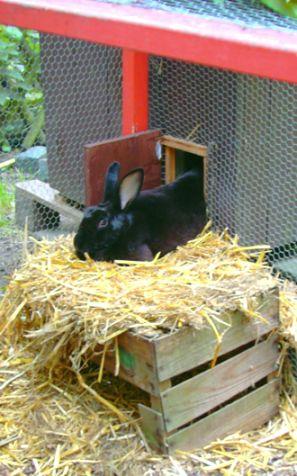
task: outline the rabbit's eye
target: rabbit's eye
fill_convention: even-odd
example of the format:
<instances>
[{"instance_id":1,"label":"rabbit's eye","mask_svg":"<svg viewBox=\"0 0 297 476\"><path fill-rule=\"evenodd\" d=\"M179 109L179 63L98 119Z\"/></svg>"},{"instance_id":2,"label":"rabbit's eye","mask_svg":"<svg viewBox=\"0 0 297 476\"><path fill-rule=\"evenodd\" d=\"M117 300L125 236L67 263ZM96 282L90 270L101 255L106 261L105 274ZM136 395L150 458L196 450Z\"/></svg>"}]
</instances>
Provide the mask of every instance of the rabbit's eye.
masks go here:
<instances>
[{"instance_id":1,"label":"rabbit's eye","mask_svg":"<svg viewBox=\"0 0 297 476\"><path fill-rule=\"evenodd\" d=\"M104 219L101 219L98 224L98 228L104 228L108 225L108 221L105 217Z\"/></svg>"}]
</instances>

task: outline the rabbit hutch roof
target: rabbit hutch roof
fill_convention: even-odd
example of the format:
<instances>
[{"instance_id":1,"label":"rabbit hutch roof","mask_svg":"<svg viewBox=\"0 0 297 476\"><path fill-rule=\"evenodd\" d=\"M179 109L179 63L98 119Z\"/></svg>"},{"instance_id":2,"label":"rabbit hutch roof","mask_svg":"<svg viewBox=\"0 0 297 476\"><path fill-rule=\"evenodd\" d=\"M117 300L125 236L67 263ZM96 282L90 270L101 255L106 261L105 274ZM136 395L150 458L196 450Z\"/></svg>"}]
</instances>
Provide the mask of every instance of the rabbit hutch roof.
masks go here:
<instances>
[{"instance_id":1,"label":"rabbit hutch roof","mask_svg":"<svg viewBox=\"0 0 297 476\"><path fill-rule=\"evenodd\" d=\"M223 2L218 5L214 2L167 1L159 2L147 0L137 2L131 1L119 1L102 2L95 0L0 0L0 22L17 26L113 46L144 53L163 56L201 64L288 82L297 83L297 30L296 21L284 18L267 10L259 4L256 6L250 2Z\"/></svg>"}]
</instances>

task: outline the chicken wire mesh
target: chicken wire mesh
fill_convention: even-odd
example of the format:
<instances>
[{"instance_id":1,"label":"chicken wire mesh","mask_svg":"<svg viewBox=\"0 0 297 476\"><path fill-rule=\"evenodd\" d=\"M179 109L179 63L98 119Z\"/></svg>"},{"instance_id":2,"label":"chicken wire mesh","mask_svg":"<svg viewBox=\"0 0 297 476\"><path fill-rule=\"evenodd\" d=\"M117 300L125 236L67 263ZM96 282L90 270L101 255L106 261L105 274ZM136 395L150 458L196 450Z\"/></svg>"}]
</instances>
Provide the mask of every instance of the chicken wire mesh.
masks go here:
<instances>
[{"instance_id":1,"label":"chicken wire mesh","mask_svg":"<svg viewBox=\"0 0 297 476\"><path fill-rule=\"evenodd\" d=\"M118 136L121 132L121 53L119 49L51 35L41 35L41 68L42 81L45 94L45 105L47 140L48 154L49 182L65 196L80 203L84 202L85 195L83 167L83 146L88 143Z\"/></svg>"},{"instance_id":2,"label":"chicken wire mesh","mask_svg":"<svg viewBox=\"0 0 297 476\"><path fill-rule=\"evenodd\" d=\"M15 158L16 160L14 169L7 167L0 168L0 236L1 246L0 287L19 261L22 254L23 231L26 221L32 230L57 230L65 232L72 231L76 226L76 222L41 203L32 200L33 195L53 197L47 183L64 197L72 202L82 204L85 198L83 164L84 144L120 135L121 129L121 53L118 49L53 35L41 34L12 27L0 27L0 46L2 55L0 59L0 79L1 83L0 96L0 145L1 153L0 162L5 165L6 161ZM16 208L16 219L20 230L16 229L14 221L14 208ZM26 191L16 186L19 182L25 183Z\"/></svg>"},{"instance_id":3,"label":"chicken wire mesh","mask_svg":"<svg viewBox=\"0 0 297 476\"><path fill-rule=\"evenodd\" d=\"M206 145L209 153L208 180L208 212L216 228L228 227L232 233L238 233L244 244L267 243L274 248L273 260L292 259L297 253L296 165L297 135L297 89L295 85L228 72L158 57L150 57L150 127L161 129L164 133ZM9 57L10 65L1 76L2 93L11 95L4 101L1 111L1 130L6 132L1 137L2 151L9 153L4 158L33 146L46 146L47 177L42 168L44 157L39 158L37 170L30 157L17 160L14 179L8 178L8 189L13 190L13 180L30 181L30 193L46 192L45 180L74 206L84 204L83 146L87 143L119 136L121 132L121 53L119 49L56 36L24 31L12 28L9 34L18 38L18 52L32 48L29 58ZM26 216L35 229L58 229L66 232L74 229L77 223L44 205L33 202L31 196L19 190L17 196L17 216L19 224L24 226ZM24 79L28 79L28 85L17 83L18 71ZM25 113L20 106L20 99L28 101ZM15 235L18 245L21 250L19 235ZM8 249L11 245L11 235L7 240ZM9 172L3 172L2 181ZM28 168L22 169L27 160ZM33 78L27 78L34 71ZM18 259L19 253L12 253ZM182 2L188 5L195 2Z\"/></svg>"},{"instance_id":4,"label":"chicken wire mesh","mask_svg":"<svg viewBox=\"0 0 297 476\"><path fill-rule=\"evenodd\" d=\"M238 233L243 244L268 243L274 250L274 254L270 256L275 260L297 255L297 195L296 191L297 169L296 153L297 149L297 89L296 85L248 76L162 58L152 57L151 61L150 76L150 127L159 128L168 134L202 144L207 146L209 155L208 168L208 210L214 226L220 229L228 227L232 233Z\"/></svg>"},{"instance_id":5,"label":"chicken wire mesh","mask_svg":"<svg viewBox=\"0 0 297 476\"><path fill-rule=\"evenodd\" d=\"M216 18L228 20L242 25L255 27L259 26L278 29L281 28L296 30L296 20L287 18L268 9L258 0L194 0L196 1L183 0L107 0L107 3L126 5L148 9L152 9L185 14L198 15L205 18Z\"/></svg>"}]
</instances>

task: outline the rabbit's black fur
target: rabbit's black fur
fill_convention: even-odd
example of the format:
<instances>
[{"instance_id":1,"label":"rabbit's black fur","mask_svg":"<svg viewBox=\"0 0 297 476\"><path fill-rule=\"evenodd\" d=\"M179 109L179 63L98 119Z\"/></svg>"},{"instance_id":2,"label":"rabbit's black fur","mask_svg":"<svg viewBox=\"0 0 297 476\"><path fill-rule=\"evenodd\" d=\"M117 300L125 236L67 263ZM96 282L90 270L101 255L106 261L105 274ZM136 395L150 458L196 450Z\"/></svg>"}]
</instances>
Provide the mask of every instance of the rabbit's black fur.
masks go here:
<instances>
[{"instance_id":1,"label":"rabbit's black fur","mask_svg":"<svg viewBox=\"0 0 297 476\"><path fill-rule=\"evenodd\" d=\"M143 181L143 169L136 169L127 174L120 183L118 179L120 165L115 161L109 168L105 180L104 201L97 206L89 207L85 210L83 219L74 240L77 257L84 260L84 253L88 253L91 258L98 261L111 261L117 259L142 260L151 260L158 251L163 255L192 239L201 231L206 222L206 209L201 186L201 179L199 170L194 169L177 178L174 182L155 189L140 192Z\"/></svg>"}]
</instances>

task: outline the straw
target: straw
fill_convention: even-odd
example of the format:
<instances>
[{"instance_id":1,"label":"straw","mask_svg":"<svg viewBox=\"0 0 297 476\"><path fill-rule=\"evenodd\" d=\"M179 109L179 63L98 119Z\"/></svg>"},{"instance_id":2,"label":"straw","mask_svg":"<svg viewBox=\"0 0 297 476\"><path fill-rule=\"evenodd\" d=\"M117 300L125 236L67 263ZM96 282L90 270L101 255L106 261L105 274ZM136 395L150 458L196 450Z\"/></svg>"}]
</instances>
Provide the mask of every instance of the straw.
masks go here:
<instances>
[{"instance_id":1,"label":"straw","mask_svg":"<svg viewBox=\"0 0 297 476\"><path fill-rule=\"evenodd\" d=\"M0 473L12 475L33 474L48 475L145 474L149 475L212 474L232 475L272 473L295 474L297 461L297 435L296 386L287 350L297 348L297 289L294 284L277 282L265 264L263 248L240 248L237 240L226 233L218 234L206 229L202 235L177 251L153 262L123 265L108 263L80 262L74 256L70 237L51 242L36 242L36 255L27 254L25 263L14 275L0 306L2 338L0 342ZM112 345L115 349L115 371L119 372L119 352L117 337L127 329L153 336L180 326L210 327L216 336L217 347L214 351L214 365L223 333L218 331L222 313L240 308L249 318L259 320L256 295L276 285L280 285L280 341L282 349L281 368L283 379L280 415L258 430L244 434L237 433L199 450L188 452L179 451L171 458L154 454L143 440L136 403L150 404L145 393L118 378L103 372L106 355ZM99 368L90 364L90 357L99 343L104 344L100 351L101 361Z\"/></svg>"},{"instance_id":2,"label":"straw","mask_svg":"<svg viewBox=\"0 0 297 476\"><path fill-rule=\"evenodd\" d=\"M262 257L263 246L239 247L237 238L232 238L225 232L221 234L210 231L207 226L203 233L186 245L162 258L156 256L153 262L134 262L100 263L89 260L81 262L73 254L72 237L61 238L53 242L36 242L36 254L28 254L24 265L16 271L0 306L0 335L4 335L16 343L20 339L26 339L34 348L37 356L34 364L49 367L53 371L62 358L68 365L70 360L74 369L78 371L87 357L93 352L97 345L111 341L128 329L143 334L158 335L164 331L173 330L177 327L190 325L198 329L208 326L214 331L219 347L222 336L217 329L217 325L225 311L240 310L250 319L261 320L256 296L274 286L276 282L266 267L250 257L250 252L254 255L257 249ZM119 369L119 355L116 350L116 373ZM99 380L103 377L101 369Z\"/></svg>"}]
</instances>

